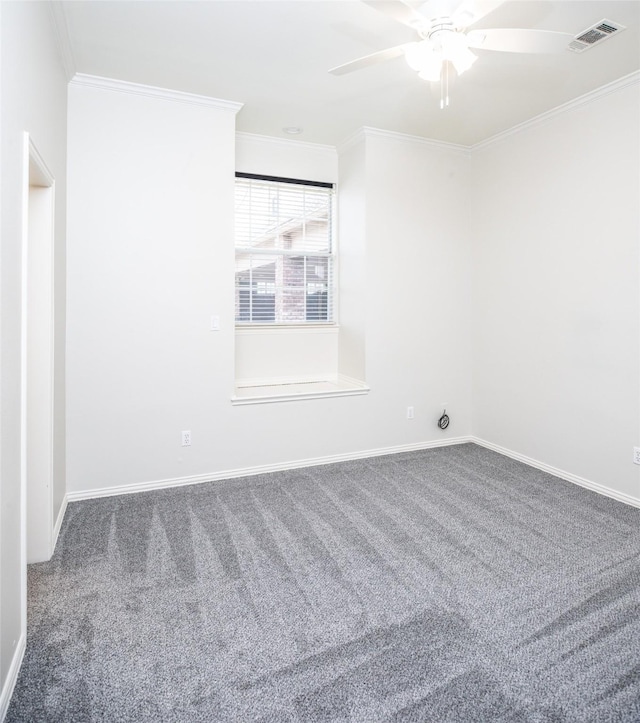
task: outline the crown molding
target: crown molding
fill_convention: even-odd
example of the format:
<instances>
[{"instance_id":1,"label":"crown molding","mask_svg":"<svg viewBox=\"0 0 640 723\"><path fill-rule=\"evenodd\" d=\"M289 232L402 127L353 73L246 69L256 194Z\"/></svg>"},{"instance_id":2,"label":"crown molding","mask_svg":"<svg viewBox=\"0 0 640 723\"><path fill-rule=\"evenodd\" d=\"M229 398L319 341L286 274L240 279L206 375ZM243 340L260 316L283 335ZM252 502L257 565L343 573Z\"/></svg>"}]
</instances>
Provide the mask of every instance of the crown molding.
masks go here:
<instances>
[{"instance_id":1,"label":"crown molding","mask_svg":"<svg viewBox=\"0 0 640 723\"><path fill-rule=\"evenodd\" d=\"M336 146L311 143L304 141L240 132L235 135L237 139L249 142L269 143L282 148L303 148L317 152L342 154L357 144L369 138L374 138L429 147L470 156L511 136L543 124L565 113L597 101L611 94L640 83L640 71L635 71L619 79L473 145L469 146L434 140L412 135L365 126L359 129ZM74 73L70 85L75 85L138 95L237 112L243 107L242 103L189 93L97 76ZM74 62L66 28L66 15L58 2L52 2L52 13L66 73L72 73Z\"/></svg>"},{"instance_id":2,"label":"crown molding","mask_svg":"<svg viewBox=\"0 0 640 723\"><path fill-rule=\"evenodd\" d=\"M366 126L362 129L366 138L374 138L430 147L435 149L442 150L451 151L465 155L469 155L470 150L468 146L441 141L434 140L408 134L369 127Z\"/></svg>"},{"instance_id":3,"label":"crown molding","mask_svg":"<svg viewBox=\"0 0 640 723\"><path fill-rule=\"evenodd\" d=\"M123 93L199 106L219 109L236 113L243 107L242 103L224 100L201 95L178 91L108 78L76 73L70 81L70 85Z\"/></svg>"},{"instance_id":4,"label":"crown molding","mask_svg":"<svg viewBox=\"0 0 640 723\"><path fill-rule=\"evenodd\" d=\"M58 0L52 0L49 5L56 40L67 82L73 78L76 72L76 65L70 40L67 19L63 4Z\"/></svg>"},{"instance_id":5,"label":"crown molding","mask_svg":"<svg viewBox=\"0 0 640 723\"><path fill-rule=\"evenodd\" d=\"M339 154L343 153L368 138L381 138L406 143L418 144L440 149L457 152L469 156L511 136L545 123L565 113L597 101L609 95L640 83L640 71L635 71L623 77L519 124L478 143L469 146L449 143L365 126L359 129L336 146Z\"/></svg>"},{"instance_id":6,"label":"crown molding","mask_svg":"<svg viewBox=\"0 0 640 723\"><path fill-rule=\"evenodd\" d=\"M450 152L460 153L464 155L469 155L471 149L467 146L429 139L418 136L364 126L358 130L338 145L338 152L342 153L349 149L358 143L370 138L380 139L433 148Z\"/></svg>"},{"instance_id":7,"label":"crown molding","mask_svg":"<svg viewBox=\"0 0 640 723\"><path fill-rule=\"evenodd\" d=\"M592 91L517 125L469 147L471 153L482 150L521 132L534 128L568 112L595 102L609 95L640 83L640 70L634 72Z\"/></svg>"},{"instance_id":8,"label":"crown molding","mask_svg":"<svg viewBox=\"0 0 640 723\"><path fill-rule=\"evenodd\" d=\"M350 149L359 143L365 140L364 128L360 128L354 132L340 143L336 147L339 154L343 153Z\"/></svg>"},{"instance_id":9,"label":"crown molding","mask_svg":"<svg viewBox=\"0 0 640 723\"><path fill-rule=\"evenodd\" d=\"M307 150L319 153L327 153L335 155L337 151L336 146L314 143L293 139L283 138L237 131L236 134L236 141L239 141L251 143L268 144L274 147L285 149Z\"/></svg>"}]
</instances>

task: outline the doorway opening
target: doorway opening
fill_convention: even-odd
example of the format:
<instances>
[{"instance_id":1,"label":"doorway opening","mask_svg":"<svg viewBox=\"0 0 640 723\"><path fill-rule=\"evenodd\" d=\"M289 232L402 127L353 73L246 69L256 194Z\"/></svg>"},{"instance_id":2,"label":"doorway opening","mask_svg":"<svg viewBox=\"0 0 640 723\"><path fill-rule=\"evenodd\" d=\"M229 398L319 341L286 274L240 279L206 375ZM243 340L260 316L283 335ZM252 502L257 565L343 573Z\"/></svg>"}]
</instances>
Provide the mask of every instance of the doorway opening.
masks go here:
<instances>
[{"instance_id":1,"label":"doorway opening","mask_svg":"<svg viewBox=\"0 0 640 723\"><path fill-rule=\"evenodd\" d=\"M23 548L26 557L23 567L26 587L26 564L48 560L53 552L53 504L54 336L53 270L54 254L54 204L55 184L53 176L26 132L24 142L24 178L22 259L22 342L21 431L22 435L21 464L23 511Z\"/></svg>"}]
</instances>

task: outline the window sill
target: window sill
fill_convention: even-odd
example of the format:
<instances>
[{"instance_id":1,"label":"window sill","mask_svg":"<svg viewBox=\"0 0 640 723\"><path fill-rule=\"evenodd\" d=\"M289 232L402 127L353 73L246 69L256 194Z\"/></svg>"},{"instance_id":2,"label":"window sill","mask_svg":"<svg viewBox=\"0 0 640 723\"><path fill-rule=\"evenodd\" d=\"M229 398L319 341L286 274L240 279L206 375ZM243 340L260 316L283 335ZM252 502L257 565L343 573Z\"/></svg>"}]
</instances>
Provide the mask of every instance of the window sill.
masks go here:
<instances>
[{"instance_id":1,"label":"window sill","mask_svg":"<svg viewBox=\"0 0 640 723\"><path fill-rule=\"evenodd\" d=\"M328 398L367 395L370 389L365 382L340 376L338 378L321 380L305 381L285 381L265 380L261 382L241 383L236 384L235 394L231 397L231 401L234 406Z\"/></svg>"},{"instance_id":2,"label":"window sill","mask_svg":"<svg viewBox=\"0 0 640 723\"><path fill-rule=\"evenodd\" d=\"M282 334L286 335L311 334L337 334L339 330L339 326L335 323L326 323L310 324L296 324L282 325L273 324L251 325L236 325L235 330L236 335L245 335L249 336L258 335L267 335Z\"/></svg>"}]
</instances>

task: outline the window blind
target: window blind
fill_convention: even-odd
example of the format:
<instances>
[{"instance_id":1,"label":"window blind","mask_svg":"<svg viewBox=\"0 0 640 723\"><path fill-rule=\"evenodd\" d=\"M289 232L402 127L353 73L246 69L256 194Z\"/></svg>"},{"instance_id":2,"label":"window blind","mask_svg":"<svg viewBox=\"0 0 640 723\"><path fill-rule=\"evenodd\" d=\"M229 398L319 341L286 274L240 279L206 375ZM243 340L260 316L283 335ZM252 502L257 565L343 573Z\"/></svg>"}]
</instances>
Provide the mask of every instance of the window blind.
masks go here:
<instances>
[{"instance_id":1,"label":"window blind","mask_svg":"<svg viewBox=\"0 0 640 723\"><path fill-rule=\"evenodd\" d=\"M236 324L294 324L332 322L334 318L334 258L332 232L333 185L301 181L240 175L236 176L235 197L235 300Z\"/></svg>"}]
</instances>

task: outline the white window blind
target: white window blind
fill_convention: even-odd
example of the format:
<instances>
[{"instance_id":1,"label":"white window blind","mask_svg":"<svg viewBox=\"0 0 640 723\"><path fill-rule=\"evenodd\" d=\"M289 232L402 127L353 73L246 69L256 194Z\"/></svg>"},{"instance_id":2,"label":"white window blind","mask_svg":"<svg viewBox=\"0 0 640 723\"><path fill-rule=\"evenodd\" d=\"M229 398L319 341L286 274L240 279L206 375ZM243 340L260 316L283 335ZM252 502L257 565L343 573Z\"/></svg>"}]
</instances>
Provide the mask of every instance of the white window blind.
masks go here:
<instances>
[{"instance_id":1,"label":"white window blind","mask_svg":"<svg viewBox=\"0 0 640 723\"><path fill-rule=\"evenodd\" d=\"M334 258L332 234L333 185L329 184L237 174L235 192L235 308L237 324L293 324L334 322Z\"/></svg>"}]
</instances>

